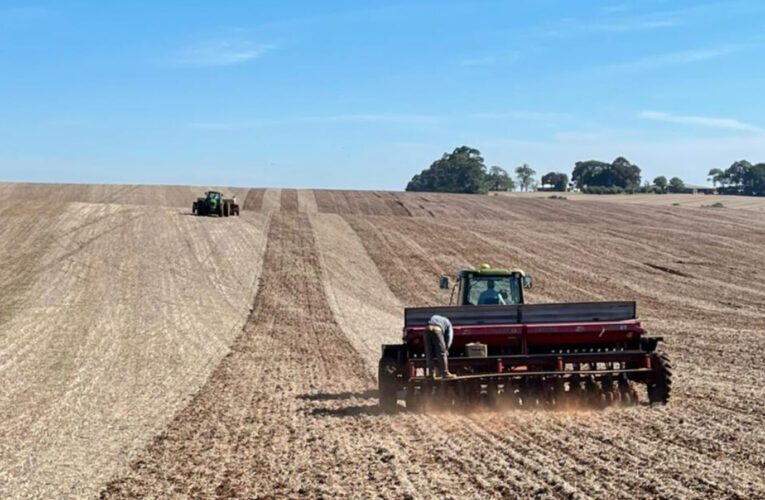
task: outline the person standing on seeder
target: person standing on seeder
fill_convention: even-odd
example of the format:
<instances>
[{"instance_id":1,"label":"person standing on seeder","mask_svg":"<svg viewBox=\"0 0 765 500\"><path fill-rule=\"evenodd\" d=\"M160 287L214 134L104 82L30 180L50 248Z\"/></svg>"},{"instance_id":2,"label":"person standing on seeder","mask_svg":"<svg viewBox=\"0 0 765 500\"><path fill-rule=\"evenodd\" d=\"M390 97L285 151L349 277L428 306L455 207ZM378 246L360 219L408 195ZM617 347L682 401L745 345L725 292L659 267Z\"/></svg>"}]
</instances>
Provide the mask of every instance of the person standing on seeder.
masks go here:
<instances>
[{"instance_id":1,"label":"person standing on seeder","mask_svg":"<svg viewBox=\"0 0 765 500\"><path fill-rule=\"evenodd\" d=\"M453 379L457 376L449 372L448 367L448 350L452 343L454 334L452 325L449 319L443 316L438 315L434 315L429 319L427 327L423 334L426 359L428 372L431 378Z\"/></svg>"}]
</instances>

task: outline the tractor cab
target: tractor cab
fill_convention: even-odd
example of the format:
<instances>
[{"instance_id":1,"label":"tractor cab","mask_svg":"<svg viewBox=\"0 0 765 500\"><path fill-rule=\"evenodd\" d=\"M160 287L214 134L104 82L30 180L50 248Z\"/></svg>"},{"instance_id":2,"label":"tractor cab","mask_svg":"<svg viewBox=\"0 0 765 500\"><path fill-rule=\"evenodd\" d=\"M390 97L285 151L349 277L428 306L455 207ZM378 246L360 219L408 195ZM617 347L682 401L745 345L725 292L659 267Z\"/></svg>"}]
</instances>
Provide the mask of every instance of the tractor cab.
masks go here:
<instances>
[{"instance_id":1,"label":"tractor cab","mask_svg":"<svg viewBox=\"0 0 765 500\"><path fill-rule=\"evenodd\" d=\"M217 206L221 203L222 195L220 192L214 191L207 191L206 194L206 201L209 206Z\"/></svg>"},{"instance_id":2,"label":"tractor cab","mask_svg":"<svg viewBox=\"0 0 765 500\"><path fill-rule=\"evenodd\" d=\"M459 271L456 284L452 288L452 293L449 305L454 305L455 299L455 291L457 292L456 305L461 306L506 305L524 304L524 298L523 289L532 287L532 279L521 270L517 269L510 270L506 269L493 268L487 264L483 264L477 269L469 269ZM440 289L449 289L449 278L443 275L439 282Z\"/></svg>"}]
</instances>

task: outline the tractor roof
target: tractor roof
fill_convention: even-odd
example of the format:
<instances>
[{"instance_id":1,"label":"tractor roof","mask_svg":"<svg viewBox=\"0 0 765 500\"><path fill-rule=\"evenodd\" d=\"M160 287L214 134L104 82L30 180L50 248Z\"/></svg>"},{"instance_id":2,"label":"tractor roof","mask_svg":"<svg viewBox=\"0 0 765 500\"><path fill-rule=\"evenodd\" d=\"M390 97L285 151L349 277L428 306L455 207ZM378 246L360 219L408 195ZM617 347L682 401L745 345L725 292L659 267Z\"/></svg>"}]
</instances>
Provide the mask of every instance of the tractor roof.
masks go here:
<instances>
[{"instance_id":1,"label":"tractor roof","mask_svg":"<svg viewBox=\"0 0 765 500\"><path fill-rule=\"evenodd\" d=\"M478 269L467 269L459 271L460 277L466 277L474 275L497 276L505 276L516 275L525 276L524 270L518 269L493 268L489 264L482 264Z\"/></svg>"}]
</instances>

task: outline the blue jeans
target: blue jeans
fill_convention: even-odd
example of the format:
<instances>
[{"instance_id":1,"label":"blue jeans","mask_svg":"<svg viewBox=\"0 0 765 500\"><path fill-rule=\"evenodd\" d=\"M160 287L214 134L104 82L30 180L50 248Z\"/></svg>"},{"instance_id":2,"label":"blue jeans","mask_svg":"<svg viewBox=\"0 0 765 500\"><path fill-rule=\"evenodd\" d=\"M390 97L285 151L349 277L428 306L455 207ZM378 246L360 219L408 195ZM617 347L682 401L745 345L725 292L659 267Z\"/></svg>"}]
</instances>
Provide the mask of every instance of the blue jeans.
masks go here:
<instances>
[{"instance_id":1,"label":"blue jeans","mask_svg":"<svg viewBox=\"0 0 765 500\"><path fill-rule=\"evenodd\" d=\"M423 336L427 367L430 374L433 374L434 366L438 369L438 374L442 376L448 372L448 352L444 338L443 332L433 332L426 329Z\"/></svg>"}]
</instances>

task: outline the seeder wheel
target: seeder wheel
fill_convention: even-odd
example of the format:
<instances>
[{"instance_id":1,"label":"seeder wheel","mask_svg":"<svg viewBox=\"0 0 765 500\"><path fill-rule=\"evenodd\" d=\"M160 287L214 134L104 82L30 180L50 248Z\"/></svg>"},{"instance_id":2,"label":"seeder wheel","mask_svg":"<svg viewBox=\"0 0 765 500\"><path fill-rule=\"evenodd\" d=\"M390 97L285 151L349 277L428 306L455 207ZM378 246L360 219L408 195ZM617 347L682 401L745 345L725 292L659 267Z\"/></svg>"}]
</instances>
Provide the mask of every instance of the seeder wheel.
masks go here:
<instances>
[{"instance_id":1,"label":"seeder wheel","mask_svg":"<svg viewBox=\"0 0 765 500\"><path fill-rule=\"evenodd\" d=\"M424 401L423 388L421 387L412 386L407 389L407 392L405 401L406 403L406 407L408 411L417 412L421 411L424 405Z\"/></svg>"},{"instance_id":2,"label":"seeder wheel","mask_svg":"<svg viewBox=\"0 0 765 500\"><path fill-rule=\"evenodd\" d=\"M389 370L389 365L382 359L378 369L378 396L380 408L386 413L394 413L397 409L397 386L395 374L395 369Z\"/></svg>"},{"instance_id":3,"label":"seeder wheel","mask_svg":"<svg viewBox=\"0 0 765 500\"><path fill-rule=\"evenodd\" d=\"M668 355L664 352L658 351L653 354L651 358L653 370L653 380L651 384L648 384L648 396L650 404L667 404L669 399L672 385L672 369Z\"/></svg>"}]
</instances>

